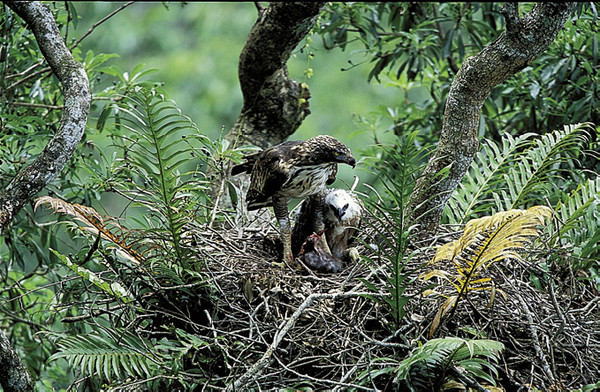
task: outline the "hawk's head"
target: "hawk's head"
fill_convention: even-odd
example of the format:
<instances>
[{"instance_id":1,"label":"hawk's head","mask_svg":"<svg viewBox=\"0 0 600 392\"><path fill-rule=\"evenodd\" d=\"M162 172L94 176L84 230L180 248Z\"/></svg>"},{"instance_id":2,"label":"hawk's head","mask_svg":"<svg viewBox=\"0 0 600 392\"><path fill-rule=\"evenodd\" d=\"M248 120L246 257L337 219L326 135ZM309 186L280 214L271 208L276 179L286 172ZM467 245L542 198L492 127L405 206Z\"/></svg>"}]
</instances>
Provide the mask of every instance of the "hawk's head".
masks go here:
<instances>
[{"instance_id":1,"label":"hawk's head","mask_svg":"<svg viewBox=\"0 0 600 392\"><path fill-rule=\"evenodd\" d=\"M324 202L324 206L326 209L325 214L325 218L329 223L347 225L357 224L360 219L361 213L361 206L351 194L344 190L340 189L335 189L327 193Z\"/></svg>"},{"instance_id":2,"label":"hawk's head","mask_svg":"<svg viewBox=\"0 0 600 392\"><path fill-rule=\"evenodd\" d=\"M305 153L303 158L309 161L321 163L323 162L344 163L353 167L356 165L356 161L348 147L333 137L328 135L319 135L305 141L302 145L302 149Z\"/></svg>"}]
</instances>

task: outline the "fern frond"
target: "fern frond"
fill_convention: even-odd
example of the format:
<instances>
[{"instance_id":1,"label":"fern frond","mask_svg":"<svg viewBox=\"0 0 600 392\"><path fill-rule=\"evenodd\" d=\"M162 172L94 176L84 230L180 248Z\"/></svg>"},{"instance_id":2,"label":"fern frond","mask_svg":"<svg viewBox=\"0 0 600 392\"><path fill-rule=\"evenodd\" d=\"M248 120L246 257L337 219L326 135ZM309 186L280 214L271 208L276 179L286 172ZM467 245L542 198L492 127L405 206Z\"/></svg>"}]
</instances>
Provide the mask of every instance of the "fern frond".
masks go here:
<instances>
[{"instance_id":1,"label":"fern frond","mask_svg":"<svg viewBox=\"0 0 600 392\"><path fill-rule=\"evenodd\" d=\"M185 171L184 165L195 160L195 149L190 143L191 139L201 146L211 145L210 139L200 135L196 126L189 117L183 115L174 103L152 89L138 88L132 93L128 95L114 107L118 117L116 126L126 128L128 135L123 137L127 145L122 145L125 161L134 167L134 183L124 187L136 205L155 213L142 215L145 221L138 221L142 227L149 228L162 233L164 251L172 256L179 263L187 267L191 262L191 249L185 245L186 232L199 199L206 196L203 192L207 189L207 183L196 179L192 174Z\"/></svg>"},{"instance_id":2,"label":"fern frond","mask_svg":"<svg viewBox=\"0 0 600 392\"><path fill-rule=\"evenodd\" d=\"M532 134L526 134L516 138L504 134L501 148L489 140L485 143L473 162L471 167L449 202L446 211L446 216L450 223L463 223L476 214L484 212L489 214L495 211L509 210L538 201L547 194L553 182L562 182L565 168L580 156L584 144L588 142L590 123L567 125L562 129L532 139Z\"/></svg>"},{"instance_id":3,"label":"fern frond","mask_svg":"<svg viewBox=\"0 0 600 392\"><path fill-rule=\"evenodd\" d=\"M543 224L545 218L551 217L553 212L550 208L543 206L535 206L525 210L515 209L497 213L493 215L471 220L466 224L462 236L457 240L448 243L440 247L437 251L434 257L430 262L432 264L442 260L452 260L474 242L476 236L482 233L487 233L498 241L506 239L502 235L510 235L514 236L516 241L529 235L537 235L537 231L534 229L536 225ZM513 223L505 228L503 224ZM494 234L498 234L498 230L501 236L494 237Z\"/></svg>"},{"instance_id":4,"label":"fern frond","mask_svg":"<svg viewBox=\"0 0 600 392\"><path fill-rule=\"evenodd\" d=\"M546 134L535 140L534 144L525 153L522 159L505 176L506 181L515 186L509 188L510 192L510 198L506 200L505 209L511 209L530 202L536 191L548 186L553 179L563 179L558 169L560 164L576 159L580 153L582 145L589 140L587 129L591 124L576 124L574 125L565 125L563 130Z\"/></svg>"},{"instance_id":5,"label":"fern frond","mask_svg":"<svg viewBox=\"0 0 600 392\"><path fill-rule=\"evenodd\" d=\"M413 255L409 250L409 245L412 235L412 227L406 213L411 194L415 186L415 173L420 171L426 160L427 151L416 147L416 139L418 132L414 132L406 137L400 138L391 145L382 145L378 146L384 157L369 163L377 177L381 179L380 185L387 196L385 201L374 188L370 187L376 197L365 197L366 202L373 212L374 221L368 222L378 239L377 260L366 257L367 261L377 269L384 263L384 272L387 276L384 281L385 291L372 298L378 302L382 303L393 317L395 323L399 323L405 314L405 308L409 298L403 294L410 282L404 269ZM368 287L377 291L372 283L363 281Z\"/></svg>"},{"instance_id":6,"label":"fern frond","mask_svg":"<svg viewBox=\"0 0 600 392\"><path fill-rule=\"evenodd\" d=\"M72 216L75 220L84 224L76 226L82 231L87 232L96 236L99 235L104 239L109 241L116 246L116 248L123 257L138 264L143 264L150 256L155 247L139 240L133 231L117 223L116 219L112 217L102 216L93 208L73 203L69 203L60 199L48 196L44 196L37 199L33 209L37 209L41 204L47 204L56 212Z\"/></svg>"},{"instance_id":7,"label":"fern frond","mask_svg":"<svg viewBox=\"0 0 600 392\"><path fill-rule=\"evenodd\" d=\"M457 296L451 296L438 311L430 329L430 337L439 326L441 318L449 311L454 312L460 302L470 291L492 290L494 287L489 277L480 276L492 263L510 257L521 261L520 253L530 241L532 237L539 235L539 230L538 226L544 223L544 219L552 216L553 210L544 206L535 206L525 210L513 210L497 213L493 215L471 220L466 225L462 236L458 239L442 246L438 249L430 264L434 264L444 260L451 261L454 267L453 272L436 270L420 275L421 279L426 281L436 277L441 277L450 283L457 292Z\"/></svg>"},{"instance_id":8,"label":"fern frond","mask_svg":"<svg viewBox=\"0 0 600 392\"><path fill-rule=\"evenodd\" d=\"M483 379L495 385L495 379L498 373L492 363L498 362L500 352L504 349L504 345L497 341L485 339L477 340L472 340L455 337L448 337L439 339L433 339L412 351L410 355L401 362L397 369L396 382L404 381L411 391L431 390L434 385L441 385L443 381L451 376L449 369L456 366L461 366L466 370L468 375ZM493 376L485 372L484 366Z\"/></svg>"},{"instance_id":9,"label":"fern frond","mask_svg":"<svg viewBox=\"0 0 600 392\"><path fill-rule=\"evenodd\" d=\"M486 139L463 181L449 201L446 211L451 223L463 223L486 207L491 200L491 192L502 180L502 174L515 158L516 153L531 143L531 138L536 134L527 133L516 138L506 133L502 139L502 146L500 147L494 142Z\"/></svg>"},{"instance_id":10,"label":"fern frond","mask_svg":"<svg viewBox=\"0 0 600 392\"><path fill-rule=\"evenodd\" d=\"M581 184L569 195L564 197L562 201L557 205L556 210L557 220L554 221L550 231L552 235L550 239L550 244L556 245L560 244L572 246L575 255L579 257L585 257L598 258L600 255L600 249L598 249L598 237L600 234L600 175L594 179L589 179L585 183Z\"/></svg>"},{"instance_id":11,"label":"fern frond","mask_svg":"<svg viewBox=\"0 0 600 392\"><path fill-rule=\"evenodd\" d=\"M61 358L65 359L71 368L80 370L84 375L100 378L107 381L113 380L113 378L142 377L150 377L155 375L156 370L162 363L160 357L150 349L150 345L142 338L127 331L121 330L115 330L110 333L101 329L90 333L64 338L58 341L59 350L47 360L51 361Z\"/></svg>"}]
</instances>

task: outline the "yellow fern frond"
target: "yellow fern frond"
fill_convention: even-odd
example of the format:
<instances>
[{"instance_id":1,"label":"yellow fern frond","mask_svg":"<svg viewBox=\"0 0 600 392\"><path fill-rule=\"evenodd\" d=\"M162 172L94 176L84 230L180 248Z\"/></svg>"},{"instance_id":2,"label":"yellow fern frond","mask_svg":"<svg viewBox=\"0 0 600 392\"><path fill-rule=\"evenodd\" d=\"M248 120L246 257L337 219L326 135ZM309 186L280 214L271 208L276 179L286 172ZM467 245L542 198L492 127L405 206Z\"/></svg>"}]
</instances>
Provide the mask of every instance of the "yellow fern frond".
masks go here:
<instances>
[{"instance_id":1,"label":"yellow fern frond","mask_svg":"<svg viewBox=\"0 0 600 392\"><path fill-rule=\"evenodd\" d=\"M442 278L451 284L458 293L453 301L446 301L437 313L430 334L434 333L444 315L451 309L453 313L459 302L468 292L485 290L489 290L495 297L496 289L491 278L480 276L492 263L510 257L521 261L520 252L527 246L533 237L539 235L539 225L543 224L545 219L551 217L553 212L550 208L543 206L535 206L525 210L515 209L472 220L466 224L461 238L441 246L429 264L434 264L443 260L451 261L454 267L453 271L434 270L419 276L426 281L435 277Z\"/></svg>"},{"instance_id":2,"label":"yellow fern frond","mask_svg":"<svg viewBox=\"0 0 600 392\"><path fill-rule=\"evenodd\" d=\"M145 259L144 254L151 249L131 237L133 232L117 223L115 218L100 215L95 209L78 204L72 204L60 199L48 196L44 196L37 199L34 208L36 209L43 204L48 204L55 211L72 217L85 225L76 225L80 230L98 235L116 245L119 252L125 258L141 265Z\"/></svg>"},{"instance_id":3,"label":"yellow fern frond","mask_svg":"<svg viewBox=\"0 0 600 392\"><path fill-rule=\"evenodd\" d=\"M499 228L504 224L508 222L513 222L512 225L507 226L496 241L498 241L503 235L513 233L522 229L520 233L522 237L527 237L536 236L538 233L536 226L544 223L544 218L548 218L552 216L553 210L545 206L535 206L525 210L515 209L503 212L499 212L491 216L487 216L469 221L465 226L463 234L459 239L448 243L440 247L431 261L430 264L436 263L442 260L453 260L470 245L474 242L475 238L478 234L484 233Z\"/></svg>"}]
</instances>

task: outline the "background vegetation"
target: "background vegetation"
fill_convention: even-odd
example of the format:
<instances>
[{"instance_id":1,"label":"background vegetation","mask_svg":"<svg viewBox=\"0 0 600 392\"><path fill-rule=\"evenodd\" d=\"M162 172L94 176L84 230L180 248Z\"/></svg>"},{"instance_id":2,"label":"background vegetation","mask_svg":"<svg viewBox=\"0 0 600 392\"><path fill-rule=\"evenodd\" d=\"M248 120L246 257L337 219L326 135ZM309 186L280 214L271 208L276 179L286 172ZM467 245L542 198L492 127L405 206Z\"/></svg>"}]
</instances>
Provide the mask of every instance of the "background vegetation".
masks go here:
<instances>
[{"instance_id":1,"label":"background vegetation","mask_svg":"<svg viewBox=\"0 0 600 392\"><path fill-rule=\"evenodd\" d=\"M85 139L72 162L46 191L38 209L32 205L20 214L0 242L0 312L5 316L0 324L37 381L38 390L121 388L136 386L191 389L204 385L225 387L247 369L233 370L246 351L261 350L229 335L212 336L216 323L227 319L221 303L224 291L208 266L221 261L217 256L228 252L227 242L212 240L214 231L235 221L231 211L216 209L208 195L208 168L219 170L229 160L238 160L245 151L223 144L221 137L236 121L242 102L237 75L237 59L257 14L253 3L142 3L129 6L97 27L73 52L86 67L95 97ZM418 280L434 250L411 247L411 232L403 213L415 180L440 132L445 101L452 79L466 57L479 51L503 32L504 24L497 3L329 3L313 30L288 63L291 77L310 86L312 112L292 138L303 139L325 132L345 142L361 160L358 171L342 168L336 186L346 188L356 174L361 178L358 190L372 216L361 238L364 255L361 298L372 303L382 320L364 330L394 348L362 366L347 382L355 388L447 388L450 378L468 386L501 384L508 391L507 374L499 374L494 366L506 342L484 339L484 332L464 333L465 326L447 316L434 337L413 331L414 347L400 337L416 319L409 319L412 304L430 289L443 296L425 300L432 308L426 330L453 291L446 272L425 284ZM581 305L600 288L600 188L598 152L599 80L597 5L582 3L547 52L515 77L495 89L486 102L480 122L481 152L449 205L445 219L447 235L456 235L469 220L503 211L543 205L555 211L541 236L521 259L536 266L519 277L540 294L557 291ZM3 5L1 33L3 57L0 150L3 187L42 150L60 120L61 86L47 71L23 78L44 66L34 38L18 19ZM120 4L108 2L49 3L69 45ZM531 381L541 389L552 381L566 389L591 388L600 376L598 361L580 366L580 374L562 380L543 375ZM568 288L556 284L566 275L575 277ZM256 288L243 292L250 305ZM276 387L307 387L296 383ZM467 382L457 369L466 369ZM474 254L459 255L464 262ZM521 4L522 14L532 6Z\"/></svg>"}]
</instances>

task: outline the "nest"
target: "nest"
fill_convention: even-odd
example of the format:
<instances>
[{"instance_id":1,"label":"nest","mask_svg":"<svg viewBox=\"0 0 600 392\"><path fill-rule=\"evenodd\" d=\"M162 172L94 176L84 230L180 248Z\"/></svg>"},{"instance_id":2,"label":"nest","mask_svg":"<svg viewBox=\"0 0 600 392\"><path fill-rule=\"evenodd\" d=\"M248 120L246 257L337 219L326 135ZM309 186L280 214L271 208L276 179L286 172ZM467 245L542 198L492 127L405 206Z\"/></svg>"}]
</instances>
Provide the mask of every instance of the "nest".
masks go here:
<instances>
[{"instance_id":1,"label":"nest","mask_svg":"<svg viewBox=\"0 0 600 392\"><path fill-rule=\"evenodd\" d=\"M202 337L219 350L210 354L216 358L209 366L212 377L206 384L207 389L262 390L289 388L312 390L394 390L394 373L377 375L376 371L393 368L421 342L425 342L434 316L443 301L442 297L431 298L421 296L425 285L418 277L433 251L414 258L404 269L414 274L404 294L409 298L406 315L396 324L386 308L372 297L377 295L362 282L372 282L381 294L386 292L385 280L388 276L387 268L362 261L346 264L342 272L335 274L317 273L307 269L294 269L282 264L277 232L271 225L264 228L238 228L228 231L220 230L202 234L205 248L212 248L202 257L208 257L207 270L216 290L213 296L213 309ZM474 294L461 304L454 316L437 329L436 337L451 336L494 339L506 345L499 364L499 387L509 391L544 390L569 390L596 382L600 379L600 334L599 297L593 283L575 275L567 268L541 272L536 265L506 261L496 265L489 273L496 284L506 295L506 299L499 295L489 308L489 294ZM359 245L359 253L376 258L369 246ZM373 241L368 232L363 230L361 243L366 244ZM530 281L536 277L544 280L541 287L535 288Z\"/></svg>"}]
</instances>

